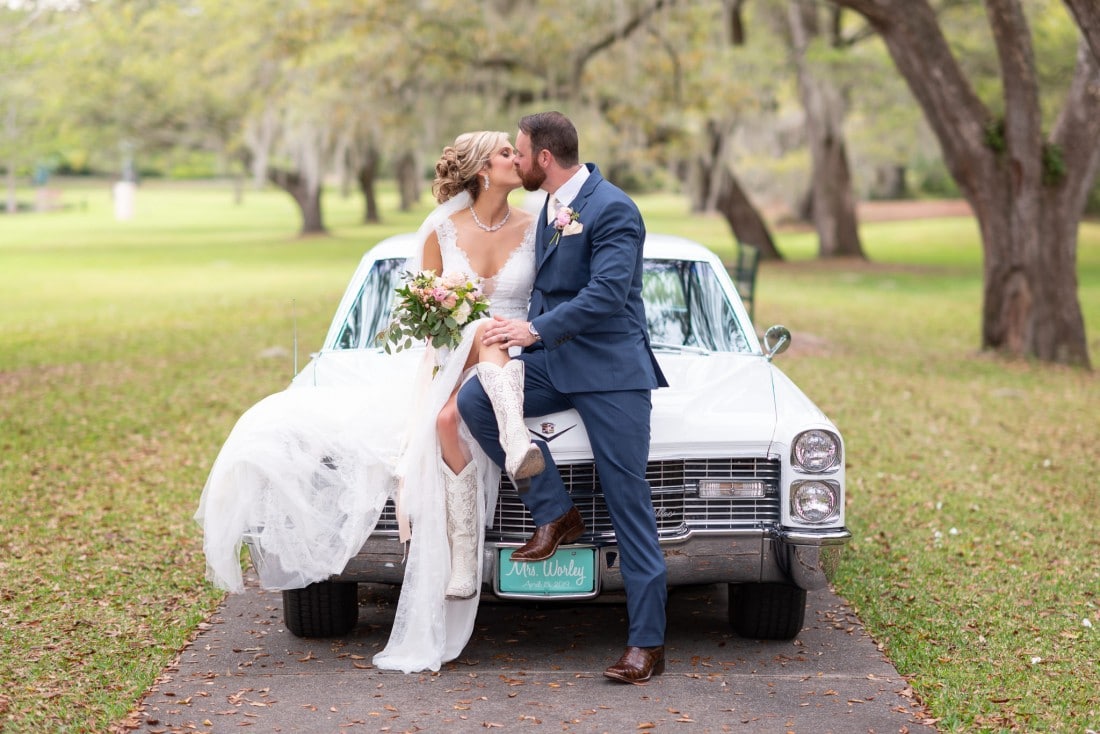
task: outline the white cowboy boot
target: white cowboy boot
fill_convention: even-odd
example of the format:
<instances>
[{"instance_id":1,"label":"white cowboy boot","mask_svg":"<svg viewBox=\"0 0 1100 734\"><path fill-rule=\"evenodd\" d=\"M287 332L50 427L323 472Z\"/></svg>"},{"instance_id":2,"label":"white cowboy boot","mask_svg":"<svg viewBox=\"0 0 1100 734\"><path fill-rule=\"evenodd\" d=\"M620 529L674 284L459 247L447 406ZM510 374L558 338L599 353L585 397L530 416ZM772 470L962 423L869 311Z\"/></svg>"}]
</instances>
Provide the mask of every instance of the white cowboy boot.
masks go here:
<instances>
[{"instance_id":1,"label":"white cowboy boot","mask_svg":"<svg viewBox=\"0 0 1100 734\"><path fill-rule=\"evenodd\" d=\"M477 594L478 546L477 477L475 463L470 461L457 476L444 464L442 466L444 481L447 532L450 544L451 569L449 582L445 593L447 599L469 599Z\"/></svg>"},{"instance_id":2,"label":"white cowboy boot","mask_svg":"<svg viewBox=\"0 0 1100 734\"><path fill-rule=\"evenodd\" d=\"M483 387L491 401L499 430L501 445L505 453L505 469L513 480L527 479L543 471L545 464L542 453L539 448L530 438L523 416L524 365L521 360L511 360L502 368L489 362L478 362L477 373Z\"/></svg>"}]
</instances>

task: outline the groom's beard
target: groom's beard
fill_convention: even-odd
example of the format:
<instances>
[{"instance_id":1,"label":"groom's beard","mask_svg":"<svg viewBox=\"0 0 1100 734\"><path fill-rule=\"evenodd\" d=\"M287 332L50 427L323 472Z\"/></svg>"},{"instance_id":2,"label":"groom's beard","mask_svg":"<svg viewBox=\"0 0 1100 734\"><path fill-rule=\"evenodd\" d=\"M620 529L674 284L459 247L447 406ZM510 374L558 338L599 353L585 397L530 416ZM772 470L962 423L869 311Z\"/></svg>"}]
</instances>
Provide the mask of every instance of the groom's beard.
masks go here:
<instances>
[{"instance_id":1,"label":"groom's beard","mask_svg":"<svg viewBox=\"0 0 1100 734\"><path fill-rule=\"evenodd\" d=\"M539 190L546 179L546 172L537 161L534 161L530 170L526 172L518 171L525 190L532 192Z\"/></svg>"}]
</instances>

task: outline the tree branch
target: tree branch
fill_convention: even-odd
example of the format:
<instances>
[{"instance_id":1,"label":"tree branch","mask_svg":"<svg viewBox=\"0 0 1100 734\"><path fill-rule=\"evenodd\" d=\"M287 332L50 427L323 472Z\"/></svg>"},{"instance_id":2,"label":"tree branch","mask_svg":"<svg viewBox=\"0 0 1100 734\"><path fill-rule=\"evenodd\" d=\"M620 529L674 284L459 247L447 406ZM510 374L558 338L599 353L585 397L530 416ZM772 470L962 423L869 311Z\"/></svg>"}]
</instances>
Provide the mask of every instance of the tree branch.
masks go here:
<instances>
[{"instance_id":1,"label":"tree branch","mask_svg":"<svg viewBox=\"0 0 1100 734\"><path fill-rule=\"evenodd\" d=\"M950 49L929 0L830 0L833 4L860 12L882 37L899 71L926 113L926 118L936 134L944 154L945 161L964 190L973 187L980 159L986 156L985 131L993 117L977 96Z\"/></svg>"},{"instance_id":2,"label":"tree branch","mask_svg":"<svg viewBox=\"0 0 1100 734\"><path fill-rule=\"evenodd\" d=\"M1078 50L1077 65L1066 101L1050 136L1051 142L1059 147L1066 163L1064 185L1069 189L1071 201L1082 211L1092 183L1100 170L1100 150L1095 141L1100 139L1100 64L1088 42L1083 37Z\"/></svg>"},{"instance_id":3,"label":"tree branch","mask_svg":"<svg viewBox=\"0 0 1100 734\"><path fill-rule=\"evenodd\" d=\"M1039 86L1030 32L1019 0L986 0L987 15L999 59L1005 110L1004 130L1005 146L1011 160L1013 175L1039 179L1042 175L1042 122L1040 114Z\"/></svg>"},{"instance_id":4,"label":"tree branch","mask_svg":"<svg viewBox=\"0 0 1100 734\"><path fill-rule=\"evenodd\" d=\"M600 52L611 46L617 41L624 39L639 28L647 20L657 12L666 6L674 4L677 0L653 0L649 6L639 9L635 15L625 20L620 26L611 28L603 37L597 39L587 46L580 49L574 57L572 79L572 87L578 88L584 68L588 62Z\"/></svg>"},{"instance_id":5,"label":"tree branch","mask_svg":"<svg viewBox=\"0 0 1100 734\"><path fill-rule=\"evenodd\" d=\"M1100 5L1094 0L1064 0L1075 19L1090 48L1095 60L1100 64Z\"/></svg>"}]
</instances>

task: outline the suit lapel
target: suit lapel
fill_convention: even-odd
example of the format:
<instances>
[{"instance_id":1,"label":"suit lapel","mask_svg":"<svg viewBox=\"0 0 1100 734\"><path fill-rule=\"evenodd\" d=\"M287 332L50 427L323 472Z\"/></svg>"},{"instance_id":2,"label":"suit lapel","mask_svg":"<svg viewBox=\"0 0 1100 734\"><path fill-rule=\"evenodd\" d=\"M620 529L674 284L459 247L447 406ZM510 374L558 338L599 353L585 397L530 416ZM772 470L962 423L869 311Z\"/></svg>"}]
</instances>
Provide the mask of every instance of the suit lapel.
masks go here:
<instances>
[{"instance_id":1,"label":"suit lapel","mask_svg":"<svg viewBox=\"0 0 1100 734\"><path fill-rule=\"evenodd\" d=\"M552 234L552 228L550 224L547 224L548 210L550 197L548 194L539 215L542 226L536 229L536 267L540 267L545 257L547 250L547 244Z\"/></svg>"},{"instance_id":2,"label":"suit lapel","mask_svg":"<svg viewBox=\"0 0 1100 734\"><path fill-rule=\"evenodd\" d=\"M585 164L590 166L590 174L571 204L571 208L577 213L579 221L583 221L583 211L591 195L599 183L603 180L598 168L593 164ZM552 222L545 224L536 237L536 253L537 269L541 269L543 265L549 258L557 244L552 247L547 246L549 242L557 232ZM550 196L548 195L542 210L543 223L547 220Z\"/></svg>"}]
</instances>

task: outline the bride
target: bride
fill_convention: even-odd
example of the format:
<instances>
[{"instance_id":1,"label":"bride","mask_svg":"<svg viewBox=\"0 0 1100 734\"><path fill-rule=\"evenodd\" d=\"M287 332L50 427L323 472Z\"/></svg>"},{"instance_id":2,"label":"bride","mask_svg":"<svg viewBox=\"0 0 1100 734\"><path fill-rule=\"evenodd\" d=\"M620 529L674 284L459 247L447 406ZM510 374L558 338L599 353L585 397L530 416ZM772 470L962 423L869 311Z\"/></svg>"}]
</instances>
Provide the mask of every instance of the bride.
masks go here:
<instances>
[{"instance_id":1,"label":"bride","mask_svg":"<svg viewBox=\"0 0 1100 734\"><path fill-rule=\"evenodd\" d=\"M403 539L409 541L404 578L388 645L373 658L377 667L408 672L439 669L442 663L457 658L470 638L477 610L486 510L494 505L500 469L482 452L458 418L454 395L463 382L475 372L491 397L506 452L505 470L516 480L542 472L544 459L523 422L523 364L498 347L483 347L480 336L489 319L480 319L465 326L461 342L443 356L428 346L412 395L394 395L393 386L366 374L364 387L294 388L267 397L244 414L231 432L212 467L195 518L203 527L208 579L231 592L244 590L238 557L244 533L258 534L253 543L280 568L280 589L299 588L341 572L370 534L389 496L396 498ZM480 276L494 318L524 318L535 274L534 215L509 206L508 194L522 185L513 162L514 150L506 133L486 131L460 134L437 161L433 191L440 204L419 229L421 252L405 269ZM407 416L406 420L378 421L378 415ZM319 464L331 470L318 475Z\"/></svg>"}]
</instances>

